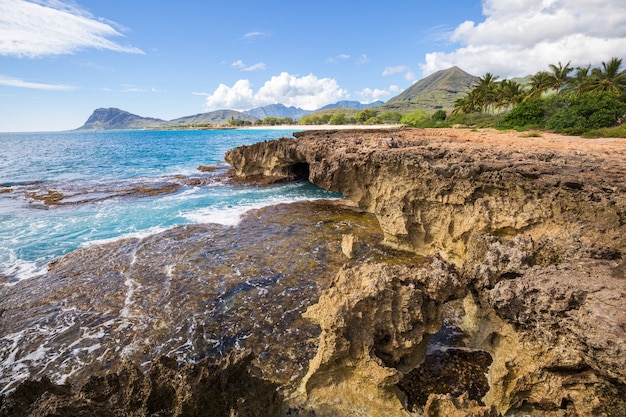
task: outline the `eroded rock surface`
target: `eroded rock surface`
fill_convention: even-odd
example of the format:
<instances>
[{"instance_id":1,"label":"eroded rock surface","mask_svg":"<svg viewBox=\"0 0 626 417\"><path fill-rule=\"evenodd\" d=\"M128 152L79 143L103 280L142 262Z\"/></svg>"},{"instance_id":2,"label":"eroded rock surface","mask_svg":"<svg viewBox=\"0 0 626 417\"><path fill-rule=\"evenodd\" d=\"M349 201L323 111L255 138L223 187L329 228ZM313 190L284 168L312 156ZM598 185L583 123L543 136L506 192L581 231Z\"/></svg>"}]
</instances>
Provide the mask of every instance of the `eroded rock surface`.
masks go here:
<instances>
[{"instance_id":1,"label":"eroded rock surface","mask_svg":"<svg viewBox=\"0 0 626 417\"><path fill-rule=\"evenodd\" d=\"M226 155L238 177L265 175L277 178L292 177L292 166L309 173L309 180L329 190L340 191L363 209L375 214L383 231L386 244L426 256L436 255L457 266L468 294L462 305L452 310L451 317L467 336L466 348L489 353L492 361L488 371L489 391L477 401L467 393L433 393L428 400L415 403L415 409L425 415L535 415L562 416L626 414L626 278L624 254L626 250L626 142L619 139L592 141L546 134L544 138L529 138L508 134L446 130L389 130L361 132L304 132L291 139L239 148ZM420 380L414 375L407 380Z\"/></svg>"},{"instance_id":2,"label":"eroded rock surface","mask_svg":"<svg viewBox=\"0 0 626 417\"><path fill-rule=\"evenodd\" d=\"M283 205L249 213L236 228L208 225L185 226L142 239L131 239L77 251L52 264L47 275L0 289L0 416L419 416L622 416L626 414L626 255L626 142L618 140L585 141L546 134L542 139L452 130L385 130L377 131L318 131L235 149L226 155L238 180L265 183L305 178L329 190L343 192L358 208L318 202Z\"/></svg>"}]
</instances>

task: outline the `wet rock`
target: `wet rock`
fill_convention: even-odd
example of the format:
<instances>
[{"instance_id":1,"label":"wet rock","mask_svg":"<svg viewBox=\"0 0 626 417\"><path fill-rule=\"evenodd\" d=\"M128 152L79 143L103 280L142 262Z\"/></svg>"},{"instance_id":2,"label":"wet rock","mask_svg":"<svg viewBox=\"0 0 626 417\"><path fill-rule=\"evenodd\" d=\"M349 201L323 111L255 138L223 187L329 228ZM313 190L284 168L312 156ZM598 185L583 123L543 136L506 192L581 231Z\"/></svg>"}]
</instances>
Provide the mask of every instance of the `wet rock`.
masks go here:
<instances>
[{"instance_id":1,"label":"wet rock","mask_svg":"<svg viewBox=\"0 0 626 417\"><path fill-rule=\"evenodd\" d=\"M47 274L0 289L0 391L7 396L3 401L3 410L12 410L12 397L24 381L48 378L60 387L67 382L84 394L77 395L74 390L68 397L54 397L58 405L73 403L81 395L96 398L112 398L122 415L131 415L137 401L147 410L149 397L170 398L176 405L168 415L180 415L182 405L204 391L195 388L200 381L192 378L200 367L216 366L229 372L232 354L247 357L245 371L254 377L252 385L265 386L279 397L294 390L307 371L308 362L316 354L320 331L318 326L302 317L302 313L317 301L345 260L341 250L341 235L352 234L362 243L362 249L355 261L392 258L395 254L379 244L382 238L374 217L343 203L319 201L275 206L249 213L237 227L198 225L179 227L141 239L128 239L76 251L52 263ZM164 381L156 392L147 388L146 377L166 365L173 370L158 379ZM139 390L132 401L118 398L117 386L126 391ZM39 404L51 394L48 388L34 402ZM188 381L188 385L177 385L180 378ZM6 411L7 415L31 415L17 413Z\"/></svg>"},{"instance_id":2,"label":"wet rock","mask_svg":"<svg viewBox=\"0 0 626 417\"><path fill-rule=\"evenodd\" d=\"M214 172L216 171L216 167L213 166L201 165L196 168L201 172Z\"/></svg>"},{"instance_id":3,"label":"wet rock","mask_svg":"<svg viewBox=\"0 0 626 417\"><path fill-rule=\"evenodd\" d=\"M31 417L56 416L114 417L121 416L217 416L229 417L233 415L248 416L274 416L282 413L283 401L275 384L254 376L251 372L252 357L229 358L223 366L209 365L205 361L180 368L176 361L163 357L156 362L147 375L130 365L116 373L92 377L77 392L69 386L59 386L44 378L39 381L29 381L22 384L0 405L0 416L27 416Z\"/></svg>"},{"instance_id":4,"label":"wet rock","mask_svg":"<svg viewBox=\"0 0 626 417\"><path fill-rule=\"evenodd\" d=\"M360 248L360 243L354 235L350 234L344 234L342 237L342 250L345 256L349 258L354 258L357 253L359 252Z\"/></svg>"},{"instance_id":5,"label":"wet rock","mask_svg":"<svg viewBox=\"0 0 626 417\"><path fill-rule=\"evenodd\" d=\"M425 357L422 363L404 375L398 386L407 395L407 408L411 411L423 410L432 395L447 394L454 398L465 396L468 400L475 401L477 405L484 405L481 400L487 393L490 387L487 377L492 360L491 356L485 351L466 347L467 337L460 328L446 320L440 330L429 339Z\"/></svg>"}]
</instances>

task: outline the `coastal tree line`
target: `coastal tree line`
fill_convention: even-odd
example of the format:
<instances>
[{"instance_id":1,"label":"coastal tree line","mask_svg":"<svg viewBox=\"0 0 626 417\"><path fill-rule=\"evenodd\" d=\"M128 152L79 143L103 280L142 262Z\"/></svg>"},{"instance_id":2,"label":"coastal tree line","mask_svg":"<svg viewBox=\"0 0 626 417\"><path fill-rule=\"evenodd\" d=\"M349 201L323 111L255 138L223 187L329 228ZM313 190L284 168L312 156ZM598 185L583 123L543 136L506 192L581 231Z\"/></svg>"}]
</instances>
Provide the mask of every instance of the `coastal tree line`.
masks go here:
<instances>
[{"instance_id":1,"label":"coastal tree line","mask_svg":"<svg viewBox=\"0 0 626 417\"><path fill-rule=\"evenodd\" d=\"M619 125L626 121L626 70L622 70L622 59L614 57L595 69L590 66L580 67L573 67L568 63L550 64L547 70L542 70L531 76L528 82L524 84L516 80L502 79L489 72L480 78L477 84L463 97L455 101L454 115L500 115L495 126L514 128L544 128L554 130L561 133L580 134L593 129L599 129Z\"/></svg>"},{"instance_id":2,"label":"coastal tree line","mask_svg":"<svg viewBox=\"0 0 626 417\"><path fill-rule=\"evenodd\" d=\"M268 126L298 124L311 125L335 125L356 124L365 125L388 124L401 124L410 127L448 127L456 124L526 130L533 129L547 129L566 134L581 134L626 137L626 70L622 68L622 59L614 57L594 69L590 66L573 67L570 62L553 64L531 76L523 79L502 79L490 72L483 75L468 93L454 102L454 109L449 113L440 108L432 114L424 110L415 110L408 114L392 111L381 112L374 107L358 111L350 109L336 109L332 112L307 115L298 120L288 117L283 118L269 117L253 122L233 119L228 123L232 126Z\"/></svg>"}]
</instances>

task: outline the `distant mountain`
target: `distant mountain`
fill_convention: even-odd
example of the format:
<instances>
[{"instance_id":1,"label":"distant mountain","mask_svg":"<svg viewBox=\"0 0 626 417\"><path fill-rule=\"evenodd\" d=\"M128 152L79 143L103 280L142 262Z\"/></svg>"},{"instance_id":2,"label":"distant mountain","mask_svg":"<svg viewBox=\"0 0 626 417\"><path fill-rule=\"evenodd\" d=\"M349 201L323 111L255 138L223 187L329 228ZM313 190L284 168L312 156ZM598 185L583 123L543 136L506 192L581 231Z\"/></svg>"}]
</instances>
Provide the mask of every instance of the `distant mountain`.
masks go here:
<instances>
[{"instance_id":1,"label":"distant mountain","mask_svg":"<svg viewBox=\"0 0 626 417\"><path fill-rule=\"evenodd\" d=\"M317 111L330 109L335 108L346 108L351 109L362 110L366 108L379 106L385 103L381 101L372 102L374 103L365 104L355 101L344 100L333 104L329 104L320 108Z\"/></svg>"},{"instance_id":2,"label":"distant mountain","mask_svg":"<svg viewBox=\"0 0 626 417\"><path fill-rule=\"evenodd\" d=\"M282 118L290 117L295 120L298 120L307 115L311 113L311 111L304 110L293 106L287 107L282 104L273 104L248 110L243 113L254 117L261 120L267 117L271 117Z\"/></svg>"},{"instance_id":3,"label":"distant mountain","mask_svg":"<svg viewBox=\"0 0 626 417\"><path fill-rule=\"evenodd\" d=\"M441 70L430 75L415 83L397 96L387 101L384 105L380 106L382 111L393 111L408 112L416 109L429 110L443 109L448 110L454 108L454 101L466 94L478 82L479 78L469 74L455 66L445 70Z\"/></svg>"},{"instance_id":4,"label":"distant mountain","mask_svg":"<svg viewBox=\"0 0 626 417\"><path fill-rule=\"evenodd\" d=\"M455 66L448 69L439 71L415 83L398 95L385 103L379 102L364 104L354 101L341 101L323 107L316 112L328 113L339 112L347 113L374 106L380 113L394 111L405 114L418 109L432 112L438 109L450 110L454 108L454 102L465 95L478 82L479 78L469 74ZM104 129L174 128L180 126L207 124L216 125L225 125L231 120L244 120L252 122L269 117L283 118L288 117L298 120L307 115L314 113L295 107L287 107L281 104L268 105L243 112L231 110L221 110L184 117L168 121L159 119L142 117L116 108L100 108L95 110L84 125L79 128L83 130Z\"/></svg>"},{"instance_id":5,"label":"distant mountain","mask_svg":"<svg viewBox=\"0 0 626 417\"><path fill-rule=\"evenodd\" d=\"M168 122L168 126L190 125L209 124L216 125L227 124L231 119L238 120L243 120L253 122L258 119L257 118L248 114L232 110L219 110L211 112L202 113L191 116L187 116L172 120Z\"/></svg>"},{"instance_id":6,"label":"distant mountain","mask_svg":"<svg viewBox=\"0 0 626 417\"><path fill-rule=\"evenodd\" d=\"M141 129L151 127L159 127L164 126L167 122L160 119L142 117L116 108L97 108L80 129L88 130L127 129Z\"/></svg>"},{"instance_id":7,"label":"distant mountain","mask_svg":"<svg viewBox=\"0 0 626 417\"><path fill-rule=\"evenodd\" d=\"M143 117L115 108L99 108L94 111L82 127L80 127L76 130L102 130L125 129L143 129L168 128L186 125L192 125L207 124L218 125L227 124L231 119L240 120L246 120L254 122L256 118L237 111L229 110L221 110L189 116L183 117L169 121L159 119Z\"/></svg>"}]
</instances>

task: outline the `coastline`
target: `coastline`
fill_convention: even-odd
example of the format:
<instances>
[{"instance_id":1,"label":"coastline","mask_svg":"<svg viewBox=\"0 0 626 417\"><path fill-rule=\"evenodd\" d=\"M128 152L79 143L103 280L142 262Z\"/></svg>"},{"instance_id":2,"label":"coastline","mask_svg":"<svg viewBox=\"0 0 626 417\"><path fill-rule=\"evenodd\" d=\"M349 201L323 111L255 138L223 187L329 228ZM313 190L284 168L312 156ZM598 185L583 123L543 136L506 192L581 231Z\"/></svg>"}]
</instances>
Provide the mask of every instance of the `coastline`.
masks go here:
<instances>
[{"instance_id":1,"label":"coastline","mask_svg":"<svg viewBox=\"0 0 626 417\"><path fill-rule=\"evenodd\" d=\"M402 128L402 125L277 125L275 126L250 126L236 127L237 130L286 130L303 131L322 130L326 131L345 130L369 130L392 129Z\"/></svg>"},{"instance_id":2,"label":"coastline","mask_svg":"<svg viewBox=\"0 0 626 417\"><path fill-rule=\"evenodd\" d=\"M292 125L295 137L264 141L231 150L225 158L242 181L259 176L305 178L326 190L343 192L347 199L336 202L317 201L274 205L248 212L237 226L200 224L177 227L149 237L133 238L82 249L51 264L47 277L0 290L0 326L10 330L10 345L24 362L33 360L19 337L54 337L52 362L37 378L67 366L66 356L78 361L71 391L46 380L26 382L0 401L6 405L82 407L89 409L112 407L122 415L130 415L128 397L142 409L180 415L180 410L212 410L214 415L256 415L262 409L269 416L346 416L358 409L368 416L495 416L527 411L532 416L596 415L621 416L626 409L626 376L620 353L626 350L624 305L626 253L626 142L622 139L589 140L543 132L539 134L491 129L386 129L358 126L330 127ZM35 335L34 317L40 317L49 333ZM30 385L43 393L39 397L20 397ZM128 368L112 346L128 346L121 351ZM108 355L106 369L95 358ZM60 309L38 309L40 305L64 306ZM225 397L223 405L209 401ZM240 129L266 130L261 126ZM276 126L269 130L291 130Z\"/></svg>"}]
</instances>

